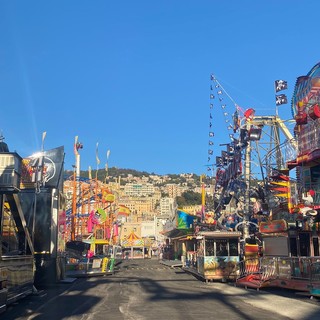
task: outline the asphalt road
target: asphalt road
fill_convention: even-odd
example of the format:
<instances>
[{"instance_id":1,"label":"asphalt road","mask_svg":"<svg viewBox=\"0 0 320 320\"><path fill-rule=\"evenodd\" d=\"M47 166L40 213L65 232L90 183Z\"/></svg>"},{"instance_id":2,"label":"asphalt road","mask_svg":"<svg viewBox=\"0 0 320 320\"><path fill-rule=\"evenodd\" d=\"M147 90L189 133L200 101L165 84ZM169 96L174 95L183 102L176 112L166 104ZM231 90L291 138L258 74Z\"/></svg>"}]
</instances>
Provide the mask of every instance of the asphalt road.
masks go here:
<instances>
[{"instance_id":1,"label":"asphalt road","mask_svg":"<svg viewBox=\"0 0 320 320\"><path fill-rule=\"evenodd\" d=\"M73 319L116 320L120 319L131 320L168 320L215 319L278 320L290 319L305 320L320 319L320 300L297 295L291 292L280 290L258 291L250 289L237 288L232 284L228 284L217 282L207 284L186 273L179 268L173 268L160 264L158 260L132 260L124 261L118 268L115 274L101 277L80 278L70 284L58 284L41 291L36 295L29 296L10 306L6 312L0 315L0 320L19 320L44 319L48 320Z\"/></svg>"}]
</instances>

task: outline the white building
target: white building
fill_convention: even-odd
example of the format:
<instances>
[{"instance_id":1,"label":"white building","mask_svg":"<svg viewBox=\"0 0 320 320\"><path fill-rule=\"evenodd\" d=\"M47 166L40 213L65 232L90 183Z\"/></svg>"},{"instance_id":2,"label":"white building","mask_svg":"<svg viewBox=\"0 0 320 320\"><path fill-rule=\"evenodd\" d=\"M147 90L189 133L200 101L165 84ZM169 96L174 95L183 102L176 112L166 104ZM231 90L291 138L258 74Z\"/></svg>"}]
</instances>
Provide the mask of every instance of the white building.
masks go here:
<instances>
[{"instance_id":1,"label":"white building","mask_svg":"<svg viewBox=\"0 0 320 320\"><path fill-rule=\"evenodd\" d=\"M149 183L127 183L124 187L124 194L127 196L135 197L139 196L149 196L154 194L155 193L155 189L153 184Z\"/></svg>"},{"instance_id":2,"label":"white building","mask_svg":"<svg viewBox=\"0 0 320 320\"><path fill-rule=\"evenodd\" d=\"M162 216L169 215L167 216L172 216L175 214L176 204L175 199L173 198L166 197L160 199L160 215Z\"/></svg>"},{"instance_id":3,"label":"white building","mask_svg":"<svg viewBox=\"0 0 320 320\"><path fill-rule=\"evenodd\" d=\"M155 221L145 221L141 222L141 237L144 238L156 238L155 233L156 235Z\"/></svg>"}]
</instances>

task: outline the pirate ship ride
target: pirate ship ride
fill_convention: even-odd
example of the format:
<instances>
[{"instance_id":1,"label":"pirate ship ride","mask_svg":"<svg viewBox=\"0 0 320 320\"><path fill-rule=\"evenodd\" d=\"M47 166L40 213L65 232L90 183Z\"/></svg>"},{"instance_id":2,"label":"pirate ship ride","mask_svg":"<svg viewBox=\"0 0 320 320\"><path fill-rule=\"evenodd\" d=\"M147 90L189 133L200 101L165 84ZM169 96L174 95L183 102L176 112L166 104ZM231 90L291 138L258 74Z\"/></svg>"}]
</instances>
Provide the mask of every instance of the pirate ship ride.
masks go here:
<instances>
[{"instance_id":1,"label":"pirate ship ride","mask_svg":"<svg viewBox=\"0 0 320 320\"><path fill-rule=\"evenodd\" d=\"M254 109L242 110L232 99L215 77L211 77L208 163L214 158L213 109L220 106L228 129L230 141L220 155L216 156L214 164L208 164L208 171L213 173L215 167L213 202L204 204L200 219L194 224L194 237L181 238L187 257L191 257L187 267L207 281L213 279L235 279L237 285L256 288L271 286L306 291L313 295L320 294L320 254L319 249L320 223L320 165L320 142L319 138L320 118L320 64L316 64L307 75L297 79L292 100L292 118L288 120L281 120L276 109L276 114L271 116L257 115ZM282 80L275 80L276 106L287 103L287 96L281 92L287 89L287 82ZM230 98L236 108L231 119L227 110L226 98ZM231 233L240 233L234 245L230 246ZM222 241L225 245L224 254L220 249ZM211 212L211 221L206 221L207 214ZM231 258L235 251L236 255ZM191 243L194 249L190 248Z\"/></svg>"},{"instance_id":2,"label":"pirate ship ride","mask_svg":"<svg viewBox=\"0 0 320 320\"><path fill-rule=\"evenodd\" d=\"M236 284L257 288L271 286L311 292L312 296L320 293L320 254L319 250L320 220L320 189L319 185L320 169L319 163L320 157L319 149L320 145L319 135L320 121L319 103L320 93L320 64L316 64L306 76L298 77L294 90L291 107L295 125L293 131L293 137L286 133L286 142L279 142L265 156L271 161L266 165L265 204L269 214L269 219L265 221L260 221L258 231L256 235L261 244L263 256L254 260L245 260L240 263L240 272ZM251 123L255 123L260 118L254 117ZM272 164L272 159L276 160Z\"/></svg>"}]
</instances>

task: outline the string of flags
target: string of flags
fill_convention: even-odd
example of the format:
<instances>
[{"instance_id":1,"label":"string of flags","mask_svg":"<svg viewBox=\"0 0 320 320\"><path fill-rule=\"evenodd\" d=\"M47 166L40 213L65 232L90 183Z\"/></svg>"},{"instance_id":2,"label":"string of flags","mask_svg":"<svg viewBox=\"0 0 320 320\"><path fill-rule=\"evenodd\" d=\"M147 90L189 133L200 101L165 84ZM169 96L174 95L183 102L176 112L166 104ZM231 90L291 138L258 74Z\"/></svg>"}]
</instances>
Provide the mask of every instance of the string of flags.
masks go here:
<instances>
[{"instance_id":1,"label":"string of flags","mask_svg":"<svg viewBox=\"0 0 320 320\"><path fill-rule=\"evenodd\" d=\"M247 140L256 140L260 139L261 132L261 128L252 128L251 131L250 137L242 137L243 134L248 134L247 130L241 128L241 123L242 119L249 119L254 118L255 110L251 108L245 110L241 109L224 89L214 75L211 75L210 94L209 132L208 135L209 136L208 147L208 161L207 170L210 171L212 166L221 167L228 165L230 156L232 155L234 150L225 152L222 151L221 155L214 157L216 163L211 163L214 155L213 147L214 149L214 139L215 135L213 123L213 111L218 105L221 109L227 129L230 130L229 137L232 143L230 144L226 144L228 149L239 142L238 146L245 147ZM283 80L275 80L276 106L288 103L287 102L287 97L284 93L276 94L288 88L287 81ZM235 106L235 110L233 114L229 115L226 100L230 100ZM239 141L235 138L234 134L239 134ZM217 115L216 111L214 115Z\"/></svg>"},{"instance_id":2,"label":"string of flags","mask_svg":"<svg viewBox=\"0 0 320 320\"><path fill-rule=\"evenodd\" d=\"M240 123L239 112L240 108L238 109L236 105L236 111L231 117L228 112L226 98L225 100L227 94L221 85L212 73L210 77L211 82L210 87L210 102L209 125L209 130L208 137L209 135L208 148L208 163L207 170L209 171L213 170L210 168L216 165L220 165L216 163L215 164L211 163L212 156L214 155L213 146L214 148L214 143L213 139L215 135L213 124L213 112L217 105L219 106L222 112L227 129L234 132L229 134L230 139L233 140L233 134L238 130Z\"/></svg>"},{"instance_id":3,"label":"string of flags","mask_svg":"<svg viewBox=\"0 0 320 320\"><path fill-rule=\"evenodd\" d=\"M275 83L275 92L277 93L288 88L287 83L287 81L283 80L276 80ZM284 94L276 94L275 99L276 97L276 105L279 106L277 105L287 104L287 96Z\"/></svg>"}]
</instances>

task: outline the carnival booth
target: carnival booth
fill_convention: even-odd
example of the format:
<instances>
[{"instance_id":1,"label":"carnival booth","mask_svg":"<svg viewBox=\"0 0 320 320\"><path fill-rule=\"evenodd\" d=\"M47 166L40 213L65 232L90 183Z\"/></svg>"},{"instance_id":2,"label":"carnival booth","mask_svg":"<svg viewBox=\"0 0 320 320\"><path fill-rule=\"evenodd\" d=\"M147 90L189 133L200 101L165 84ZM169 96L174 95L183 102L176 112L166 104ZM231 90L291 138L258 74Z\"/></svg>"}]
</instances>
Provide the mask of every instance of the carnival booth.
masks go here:
<instances>
[{"instance_id":1,"label":"carnival booth","mask_svg":"<svg viewBox=\"0 0 320 320\"><path fill-rule=\"evenodd\" d=\"M207 281L208 280L220 280L224 281L236 278L237 265L240 259L240 239L242 235L241 232L231 231L200 231L197 235L197 271L200 276Z\"/></svg>"},{"instance_id":2,"label":"carnival booth","mask_svg":"<svg viewBox=\"0 0 320 320\"><path fill-rule=\"evenodd\" d=\"M123 259L143 259L147 256L151 246L151 241L147 241L144 239L139 237L133 232L131 232L131 233L127 238L122 241L123 253Z\"/></svg>"},{"instance_id":3,"label":"carnival booth","mask_svg":"<svg viewBox=\"0 0 320 320\"><path fill-rule=\"evenodd\" d=\"M175 222L175 227L162 233L166 237L167 237L165 245L163 245L161 250L164 260L181 260L182 266L186 265L188 261L188 256L190 259L190 252L194 252L195 249L194 222L197 218L196 216L186 212L182 209L178 209L176 213Z\"/></svg>"}]
</instances>

